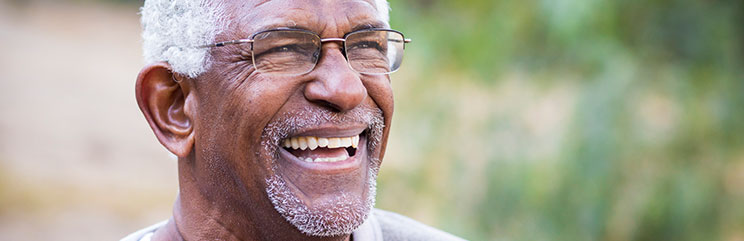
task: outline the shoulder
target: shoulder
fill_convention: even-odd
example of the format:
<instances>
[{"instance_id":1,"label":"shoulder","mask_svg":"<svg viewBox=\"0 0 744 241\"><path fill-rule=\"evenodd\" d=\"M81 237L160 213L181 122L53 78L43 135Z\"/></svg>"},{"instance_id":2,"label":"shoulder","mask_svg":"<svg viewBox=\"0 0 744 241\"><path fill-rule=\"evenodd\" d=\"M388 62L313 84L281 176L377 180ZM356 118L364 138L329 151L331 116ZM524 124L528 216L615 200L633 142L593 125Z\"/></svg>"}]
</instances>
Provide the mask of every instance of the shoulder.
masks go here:
<instances>
[{"instance_id":1,"label":"shoulder","mask_svg":"<svg viewBox=\"0 0 744 241\"><path fill-rule=\"evenodd\" d=\"M426 225L404 216L392 212L376 209L374 209L373 214L380 226L384 240L406 240L411 241L422 240L436 240L447 241L452 240L454 241L462 239L442 231Z\"/></svg>"}]
</instances>

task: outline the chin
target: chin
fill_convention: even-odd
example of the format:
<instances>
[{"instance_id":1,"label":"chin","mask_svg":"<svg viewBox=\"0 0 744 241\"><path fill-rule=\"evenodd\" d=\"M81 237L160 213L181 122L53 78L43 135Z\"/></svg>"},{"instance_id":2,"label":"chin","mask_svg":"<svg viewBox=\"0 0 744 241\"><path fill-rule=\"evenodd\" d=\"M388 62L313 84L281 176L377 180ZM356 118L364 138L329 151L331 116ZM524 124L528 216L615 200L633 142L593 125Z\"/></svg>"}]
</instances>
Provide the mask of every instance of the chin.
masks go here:
<instances>
[{"instance_id":1,"label":"chin","mask_svg":"<svg viewBox=\"0 0 744 241\"><path fill-rule=\"evenodd\" d=\"M270 123L265 129L262 137L263 155L270 163L271 169L266 180L266 192L276 211L301 232L310 236L336 236L349 234L363 224L374 206L376 190L376 178L381 163L378 154L384 126L380 109L358 108L356 110L341 114L315 109L306 109L285 114Z\"/></svg>"},{"instance_id":2,"label":"chin","mask_svg":"<svg viewBox=\"0 0 744 241\"><path fill-rule=\"evenodd\" d=\"M317 201L310 205L306 202L301 200L298 194L278 175L273 176L267 180L267 193L276 211L282 215L286 220L304 234L311 236L336 236L350 234L362 224L367 218L374 205L376 190L376 170L370 170L369 177L367 184L368 190L361 196L344 193L340 193L331 198L325 198L321 201Z\"/></svg>"}]
</instances>

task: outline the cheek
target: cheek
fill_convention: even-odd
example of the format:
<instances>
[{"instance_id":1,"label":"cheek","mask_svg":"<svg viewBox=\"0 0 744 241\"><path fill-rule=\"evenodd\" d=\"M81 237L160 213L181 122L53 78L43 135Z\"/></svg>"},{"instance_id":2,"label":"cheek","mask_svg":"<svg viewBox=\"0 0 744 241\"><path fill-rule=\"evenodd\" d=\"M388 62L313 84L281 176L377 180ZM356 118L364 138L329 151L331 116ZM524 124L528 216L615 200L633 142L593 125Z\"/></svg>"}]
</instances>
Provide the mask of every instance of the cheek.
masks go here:
<instances>
[{"instance_id":1,"label":"cheek","mask_svg":"<svg viewBox=\"0 0 744 241\"><path fill-rule=\"evenodd\" d=\"M220 87L221 89L208 96L200 108L204 114L200 116L201 124L197 130L197 148L200 140L206 155L212 156L211 160L220 160L214 165L222 165L237 172L238 176L245 179L257 174L256 180L263 180L264 174L260 174L269 167L265 157L263 158L256 155L260 150L262 133L265 127L281 108L292 93L289 86L281 86L279 81L259 78L252 78L241 83L231 84Z\"/></svg>"},{"instance_id":2,"label":"cheek","mask_svg":"<svg viewBox=\"0 0 744 241\"><path fill-rule=\"evenodd\" d=\"M387 76L376 76L376 78L369 79L364 81L364 84L367 89L369 96L376 106L382 110L385 119L386 129L391 120L394 108L394 101L392 88L390 80Z\"/></svg>"},{"instance_id":3,"label":"cheek","mask_svg":"<svg viewBox=\"0 0 744 241\"><path fill-rule=\"evenodd\" d=\"M384 124L385 126L383 132L382 141L378 150L377 148L375 155L382 160L385 154L386 147L390 129L394 108L394 102L393 93L389 78L386 76L381 76L381 78L376 78L369 81L365 81L365 87L367 88L369 96L373 103L370 104L378 108L383 111Z\"/></svg>"}]
</instances>

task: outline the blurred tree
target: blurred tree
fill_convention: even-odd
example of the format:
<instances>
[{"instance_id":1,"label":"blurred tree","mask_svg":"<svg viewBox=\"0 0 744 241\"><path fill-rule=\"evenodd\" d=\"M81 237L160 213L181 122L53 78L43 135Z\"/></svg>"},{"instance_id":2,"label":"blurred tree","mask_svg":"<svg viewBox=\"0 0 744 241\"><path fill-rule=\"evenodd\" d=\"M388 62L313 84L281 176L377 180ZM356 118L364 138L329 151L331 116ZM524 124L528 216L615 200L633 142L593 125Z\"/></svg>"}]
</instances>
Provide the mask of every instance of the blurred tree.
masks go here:
<instances>
[{"instance_id":1,"label":"blurred tree","mask_svg":"<svg viewBox=\"0 0 744 241\"><path fill-rule=\"evenodd\" d=\"M443 209L435 220L459 234L472 239L543 240L733 240L744 236L744 208L734 204L743 202L744 179L744 122L743 39L744 2L687 0L629 1L544 0L510 1L471 0L465 1L420 0L416 1L392 1L392 24L416 41L408 47L407 63L425 71L406 74L404 89L396 89L399 99L397 126L423 150L412 157L425 159L422 163L408 167L422 172L400 172L395 174L411 177L410 190L431 190L431 194L411 194L415 200L440 203L429 206ZM532 153L538 139L531 139L529 129L525 130L522 114L531 112L531 99L506 98L516 109L505 111L499 95L539 93L533 98L562 87L571 89L568 121L558 127L559 152L535 159ZM498 143L503 134L516 145L509 149L485 150L486 168L463 170L468 164L471 149L452 144L464 135L469 143ZM487 176L484 183L458 183L457 179L467 179L475 174ZM400 178L383 175L381 199L390 185L402 185L387 179ZM460 128L468 119L484 117L477 128ZM468 103L483 106L475 109L483 113L457 111ZM482 91L492 95L477 102L468 101ZM456 202L474 203L474 208L451 207ZM402 206L381 200L381 205L403 210ZM442 182L454 195L441 194ZM432 161L445 167L430 171ZM514 80L528 87L512 89ZM470 131L465 133L453 133L453 129ZM544 119L537 126L550 124Z\"/></svg>"}]
</instances>

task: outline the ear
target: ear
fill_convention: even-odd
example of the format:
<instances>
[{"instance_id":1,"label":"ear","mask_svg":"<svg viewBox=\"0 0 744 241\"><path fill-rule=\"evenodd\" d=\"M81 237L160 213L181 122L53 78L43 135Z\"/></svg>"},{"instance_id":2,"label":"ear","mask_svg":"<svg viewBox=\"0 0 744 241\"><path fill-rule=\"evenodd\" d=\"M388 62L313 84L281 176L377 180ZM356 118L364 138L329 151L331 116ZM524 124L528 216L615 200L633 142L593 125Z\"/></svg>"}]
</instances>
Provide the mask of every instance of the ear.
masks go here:
<instances>
[{"instance_id":1,"label":"ear","mask_svg":"<svg viewBox=\"0 0 744 241\"><path fill-rule=\"evenodd\" d=\"M170 64L163 62L158 62L144 67L139 74L137 78L135 94L139 107L160 143L171 152L177 156L182 158L188 156L193 148L194 142L193 119L194 115L191 103L195 98L191 93L188 81L182 81L176 82Z\"/></svg>"}]
</instances>

